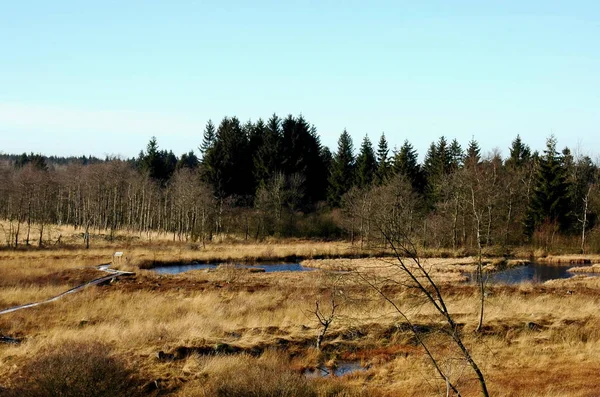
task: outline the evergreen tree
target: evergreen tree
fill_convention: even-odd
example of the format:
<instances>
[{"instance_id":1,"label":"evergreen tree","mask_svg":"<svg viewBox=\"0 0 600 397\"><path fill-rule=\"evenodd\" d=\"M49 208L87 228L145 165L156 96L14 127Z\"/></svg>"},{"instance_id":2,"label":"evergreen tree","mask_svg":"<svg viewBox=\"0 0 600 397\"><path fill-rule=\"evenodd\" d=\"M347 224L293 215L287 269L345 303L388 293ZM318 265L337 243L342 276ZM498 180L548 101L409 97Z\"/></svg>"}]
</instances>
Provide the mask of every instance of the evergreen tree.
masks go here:
<instances>
[{"instance_id":1,"label":"evergreen tree","mask_svg":"<svg viewBox=\"0 0 600 397\"><path fill-rule=\"evenodd\" d=\"M193 170L197 169L200 163L198 158L193 151L190 151L190 152L182 154L182 155L177 163L176 169L178 170L184 168L192 169Z\"/></svg>"},{"instance_id":2,"label":"evergreen tree","mask_svg":"<svg viewBox=\"0 0 600 397\"><path fill-rule=\"evenodd\" d=\"M178 160L172 151L160 150L155 136L153 136L147 145L146 152L141 151L137 160L138 167L142 172L147 174L150 178L158 182L163 185L168 181L174 172L177 166Z\"/></svg>"},{"instance_id":3,"label":"evergreen tree","mask_svg":"<svg viewBox=\"0 0 600 397\"><path fill-rule=\"evenodd\" d=\"M452 161L452 157L445 137L441 136L438 141L436 148L436 165L437 169L436 174L440 176L448 174L451 170Z\"/></svg>"},{"instance_id":4,"label":"evergreen tree","mask_svg":"<svg viewBox=\"0 0 600 397\"><path fill-rule=\"evenodd\" d=\"M280 166L279 153L280 147L279 124L278 118L274 114L275 120L270 120L266 126L262 119L258 120L255 126L250 139L250 145L253 156L254 177L256 181L257 188L264 185L276 175ZM271 121L274 121L274 128L271 128Z\"/></svg>"},{"instance_id":5,"label":"evergreen tree","mask_svg":"<svg viewBox=\"0 0 600 397\"><path fill-rule=\"evenodd\" d=\"M433 178L437 173L438 168L437 163L438 156L437 155L437 148L435 142L432 142L429 147L427 152L426 152L423 164L423 170L427 179Z\"/></svg>"},{"instance_id":6,"label":"evergreen tree","mask_svg":"<svg viewBox=\"0 0 600 397\"><path fill-rule=\"evenodd\" d=\"M546 222L552 223L556 223L560 230L564 231L568 229L570 220L570 200L569 193L570 189L569 185L563 156L556 151L556 139L552 135L547 141L546 148L544 151L544 155L539 158L536 174L534 190L528 209L525 223L527 236L531 236L538 226Z\"/></svg>"},{"instance_id":7,"label":"evergreen tree","mask_svg":"<svg viewBox=\"0 0 600 397\"><path fill-rule=\"evenodd\" d=\"M457 140L454 138L448 150L450 161L449 171L453 172L460 168L463 164L464 154L461 146Z\"/></svg>"},{"instance_id":8,"label":"evergreen tree","mask_svg":"<svg viewBox=\"0 0 600 397\"><path fill-rule=\"evenodd\" d=\"M15 160L14 165L15 168L23 168L25 165L30 164L37 170L46 171L48 170L48 166L44 157L40 154L29 153L30 155L23 153Z\"/></svg>"},{"instance_id":9,"label":"evergreen tree","mask_svg":"<svg viewBox=\"0 0 600 397\"><path fill-rule=\"evenodd\" d=\"M355 162L353 152L353 145L351 137L345 129L338 140L338 149L333 160L329 182L328 201L331 206L336 207L340 205L342 196L353 186Z\"/></svg>"},{"instance_id":10,"label":"evergreen tree","mask_svg":"<svg viewBox=\"0 0 600 397\"><path fill-rule=\"evenodd\" d=\"M273 114L264 128L264 135L262 143L255 158L255 170L258 182L270 180L281 171L282 165L281 150L282 152L282 142L281 121L277 115Z\"/></svg>"},{"instance_id":11,"label":"evergreen tree","mask_svg":"<svg viewBox=\"0 0 600 397\"><path fill-rule=\"evenodd\" d=\"M281 166L283 171L286 176L296 175L303 180L301 188L303 192L303 200L300 204L305 207L312 205L323 199L327 184L327 175L323 173L323 162L321 156L321 145L315 128L308 123L301 115L296 118L290 115L282 122L282 141Z\"/></svg>"},{"instance_id":12,"label":"evergreen tree","mask_svg":"<svg viewBox=\"0 0 600 397\"><path fill-rule=\"evenodd\" d=\"M465 165L472 167L480 164L481 160L481 155L480 153L481 151L478 143L473 137L469 142L465 158Z\"/></svg>"},{"instance_id":13,"label":"evergreen tree","mask_svg":"<svg viewBox=\"0 0 600 397\"><path fill-rule=\"evenodd\" d=\"M206 152L202 162L204 179L212 185L217 197L222 199L231 196L243 197L254 193L250 152L248 150L249 145L247 133L236 117L229 118L225 117L220 124L213 144Z\"/></svg>"},{"instance_id":14,"label":"evergreen tree","mask_svg":"<svg viewBox=\"0 0 600 397\"><path fill-rule=\"evenodd\" d=\"M307 173L308 177L311 178L308 191L311 203L315 203L326 200L328 186L329 184L328 179L329 175L327 171L330 169L331 155L328 148L325 152L316 128L313 124L310 129L311 143L311 156L312 160Z\"/></svg>"},{"instance_id":15,"label":"evergreen tree","mask_svg":"<svg viewBox=\"0 0 600 397\"><path fill-rule=\"evenodd\" d=\"M247 149L248 153L248 164L250 168L250 174L251 178L248 182L249 187L247 192L254 194L259 185L255 164L255 160L259 150L263 143L265 130L265 126L263 120L259 119L256 124L249 120L243 126L244 135L247 135L248 143Z\"/></svg>"},{"instance_id":16,"label":"evergreen tree","mask_svg":"<svg viewBox=\"0 0 600 397\"><path fill-rule=\"evenodd\" d=\"M160 179L165 182L169 180L175 171L177 166L178 160L177 156L173 153L172 149L168 151L164 150L160 152L160 157L163 163L161 171Z\"/></svg>"},{"instance_id":17,"label":"evergreen tree","mask_svg":"<svg viewBox=\"0 0 600 397\"><path fill-rule=\"evenodd\" d=\"M376 181L379 185L385 183L391 175L392 169L390 162L389 156L389 152L388 143L383 132L379 141L377 152L377 164Z\"/></svg>"},{"instance_id":18,"label":"evergreen tree","mask_svg":"<svg viewBox=\"0 0 600 397\"><path fill-rule=\"evenodd\" d=\"M412 145L408 140L405 140L399 151L395 153L393 164L393 173L405 176L410 182L415 192L422 192L423 182L421 167L418 163L418 156L416 151Z\"/></svg>"},{"instance_id":19,"label":"evergreen tree","mask_svg":"<svg viewBox=\"0 0 600 397\"><path fill-rule=\"evenodd\" d=\"M331 168L333 163L333 156L329 148L325 146L322 146L320 156L322 160L323 166L326 171L325 173L326 175L330 175Z\"/></svg>"},{"instance_id":20,"label":"evergreen tree","mask_svg":"<svg viewBox=\"0 0 600 397\"><path fill-rule=\"evenodd\" d=\"M370 186L374 179L377 168L377 164L374 151L371 142L367 135L363 140L359 154L356 160L356 185L362 188Z\"/></svg>"},{"instance_id":21,"label":"evergreen tree","mask_svg":"<svg viewBox=\"0 0 600 397\"><path fill-rule=\"evenodd\" d=\"M424 176L424 185L423 192L428 206L433 209L438 199L442 181L443 181L446 174L446 171L450 169L450 159L445 138L443 136L439 139L438 143L432 142L425 156L425 159L423 164Z\"/></svg>"},{"instance_id":22,"label":"evergreen tree","mask_svg":"<svg viewBox=\"0 0 600 397\"><path fill-rule=\"evenodd\" d=\"M207 123L203 136L203 140L199 148L200 152L204 155L211 147L213 147L216 135L215 127L211 119Z\"/></svg>"},{"instance_id":23,"label":"evergreen tree","mask_svg":"<svg viewBox=\"0 0 600 397\"><path fill-rule=\"evenodd\" d=\"M518 134L516 138L512 143L510 150L510 156L506 163L507 166L514 169L520 168L531 159L532 155L529 146L523 143L519 135Z\"/></svg>"},{"instance_id":24,"label":"evergreen tree","mask_svg":"<svg viewBox=\"0 0 600 397\"><path fill-rule=\"evenodd\" d=\"M160 153L156 137L154 135L148 143L144 154L143 150L140 154L140 163L142 171L147 173L153 179L158 179L161 173L162 174L161 170L162 162L160 157Z\"/></svg>"}]
</instances>

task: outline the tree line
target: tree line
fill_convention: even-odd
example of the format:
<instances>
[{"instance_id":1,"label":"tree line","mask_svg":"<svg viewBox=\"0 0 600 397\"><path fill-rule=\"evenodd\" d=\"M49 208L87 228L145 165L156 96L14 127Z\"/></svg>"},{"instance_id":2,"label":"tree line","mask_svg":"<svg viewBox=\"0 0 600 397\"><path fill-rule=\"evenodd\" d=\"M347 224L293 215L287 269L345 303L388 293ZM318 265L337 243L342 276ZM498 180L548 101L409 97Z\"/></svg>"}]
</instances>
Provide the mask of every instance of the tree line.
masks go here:
<instances>
[{"instance_id":1,"label":"tree line","mask_svg":"<svg viewBox=\"0 0 600 397\"><path fill-rule=\"evenodd\" d=\"M274 114L269 119L243 123L237 117L225 117L218 125L208 122L198 146L199 157L193 150L180 156L161 148L154 137L138 155L132 159L81 157L68 159L30 154L0 156L0 215L7 245L44 243L44 226L54 224L75 226L87 237L92 230L112 237L119 230L168 233L178 240L206 241L216 236L238 235L258 239L274 235L331 238L347 236L363 244L375 244L381 236L372 221L382 210L403 215L414 239L423 245L458 249L486 246L511 246L531 243L548 247L564 240L582 250L595 244L596 221L600 208L598 191L599 167L587 156L574 155L568 148L559 151L555 137L549 137L544 152L534 152L518 135L512 143L507 159L494 151L484 155L476 140L472 139L464 149L456 139L449 141L443 136L431 143L421 164L414 146L406 139L399 148L391 150L385 134L380 135L376 148L366 135L357 151L347 130L341 133L335 153L321 144L316 128L300 115L281 118Z\"/></svg>"}]
</instances>

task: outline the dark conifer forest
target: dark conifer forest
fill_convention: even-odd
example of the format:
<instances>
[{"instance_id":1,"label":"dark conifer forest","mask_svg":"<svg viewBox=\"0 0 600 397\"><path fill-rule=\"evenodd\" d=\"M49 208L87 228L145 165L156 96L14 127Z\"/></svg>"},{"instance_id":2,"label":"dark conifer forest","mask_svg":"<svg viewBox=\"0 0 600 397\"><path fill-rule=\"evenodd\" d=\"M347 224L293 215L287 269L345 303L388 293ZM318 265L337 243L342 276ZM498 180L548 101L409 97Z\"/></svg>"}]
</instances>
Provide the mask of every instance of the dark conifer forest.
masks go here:
<instances>
[{"instance_id":1,"label":"dark conifer forest","mask_svg":"<svg viewBox=\"0 0 600 397\"><path fill-rule=\"evenodd\" d=\"M583 251L600 249L597 221L600 212L599 169L589 156L575 156L569 148L561 148L554 137L550 136L543 152L533 152L520 136L516 136L506 157L480 147L477 141L462 142L443 136L431 143L421 162L408 136L403 142L389 142L383 133L374 144L367 135L355 144L346 130L341 133L334 153L321 144L316 128L301 116L281 118L273 114L269 119L243 123L237 117L225 117L218 125L208 122L203 133L186 154L177 155L152 138L135 159L81 157L48 157L37 154L4 154L0 156L0 213L8 238L2 245L13 247L25 238L25 245L45 245L44 225L72 225L79 229L112 237L117 231L162 232L179 241L207 241L217 236L261 240L269 237L346 238L365 244L379 243L376 227L371 223L383 206L389 211L403 211L414 239L424 246L433 248L472 249L480 243L485 247L510 247L525 245Z\"/></svg>"}]
</instances>

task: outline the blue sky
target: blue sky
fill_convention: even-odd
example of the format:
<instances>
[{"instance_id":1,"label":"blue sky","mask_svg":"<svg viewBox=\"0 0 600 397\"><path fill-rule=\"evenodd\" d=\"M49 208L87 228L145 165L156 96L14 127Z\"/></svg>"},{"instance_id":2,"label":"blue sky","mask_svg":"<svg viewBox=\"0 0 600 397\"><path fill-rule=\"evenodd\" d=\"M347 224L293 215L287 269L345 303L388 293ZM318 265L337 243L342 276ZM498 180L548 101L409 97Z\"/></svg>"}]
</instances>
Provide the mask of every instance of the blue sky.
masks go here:
<instances>
[{"instance_id":1,"label":"blue sky","mask_svg":"<svg viewBox=\"0 0 600 397\"><path fill-rule=\"evenodd\" d=\"M224 115L235 115L244 120L301 113L317 127L324 144L334 149L340 133L347 127L357 148L366 133L375 143L383 131L393 147L408 139L423 154L430 142L442 135L457 139L464 147L473 135L486 151L498 147L504 154L517 133L535 149L543 149L546 138L553 132L561 147L566 145L585 154L600 154L600 3L596 1L336 1L66 1L5 1L0 1L0 151L7 153L30 151L61 155L104 154L136 155L154 134L161 146L179 154L198 147L206 120L219 121Z\"/></svg>"}]
</instances>

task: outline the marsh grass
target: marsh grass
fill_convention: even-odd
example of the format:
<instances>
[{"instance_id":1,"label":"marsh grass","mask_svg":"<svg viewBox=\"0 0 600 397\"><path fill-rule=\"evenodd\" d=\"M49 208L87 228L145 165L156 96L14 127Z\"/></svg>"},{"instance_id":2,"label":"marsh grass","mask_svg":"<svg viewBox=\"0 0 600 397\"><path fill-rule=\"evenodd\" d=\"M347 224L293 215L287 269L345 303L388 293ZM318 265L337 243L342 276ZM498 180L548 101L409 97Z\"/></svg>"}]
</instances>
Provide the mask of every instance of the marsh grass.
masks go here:
<instances>
[{"instance_id":1,"label":"marsh grass","mask_svg":"<svg viewBox=\"0 0 600 397\"><path fill-rule=\"evenodd\" d=\"M437 395L441 386L428 362L401 321L367 288L347 273L339 287L345 298L325 339L322 354L313 348L318 326L310 313L316 300L326 297L332 276L323 271L300 273L245 273L240 277L229 277L226 270L222 272L193 272L172 276L162 276L146 270L139 270L135 278L123 279L106 286L93 287L48 305L0 316L0 335L24 337L21 345L0 345L0 384L24 371L40 353L65 344L84 345L100 342L111 346L109 357L120 357L126 368L134 368L144 382L156 382L164 395L192 396L201 393L247 393L256 388L257 377L265 380L264 393L286 393L285 384L291 384L316 396L387 395ZM596 360L600 355L600 316L598 312L600 280L580 276L539 285L489 286L484 333L476 334L477 295L473 287L449 280L474 264L472 259L441 258L427 261L438 277L448 277L443 287L450 307L465 334L465 340L489 376L492 393L499 396L544 395L589 396L600 367ZM0 303L9 304L44 298L90 275L88 266L106 263L115 246L104 249L0 251L0 269L7 278L0 281ZM299 376L303 368L343 359L355 359L370 367L367 371L338 379L306 380ZM431 310L399 284L388 290L422 329L435 329ZM210 347L218 344L228 344L241 349L242 353L230 356L192 356L170 361L156 359L157 351L171 353L182 347ZM206 249L220 257L245 255L253 249L265 250L270 255L293 252L293 242L283 246L215 245ZM133 255L188 255L185 246L131 246L127 253ZM435 352L448 360L443 361L453 373L460 374L463 368L443 346L435 332L426 332ZM380 260L368 259L348 262L376 273L382 272ZM325 243L298 242L300 253L324 243L322 249L334 249ZM476 390L473 380L465 377L462 381L467 392ZM235 368L240 375L228 382L232 376L226 369ZM268 352L260 356L248 353L253 349ZM321 268L328 268L330 261L322 261Z\"/></svg>"}]
</instances>

